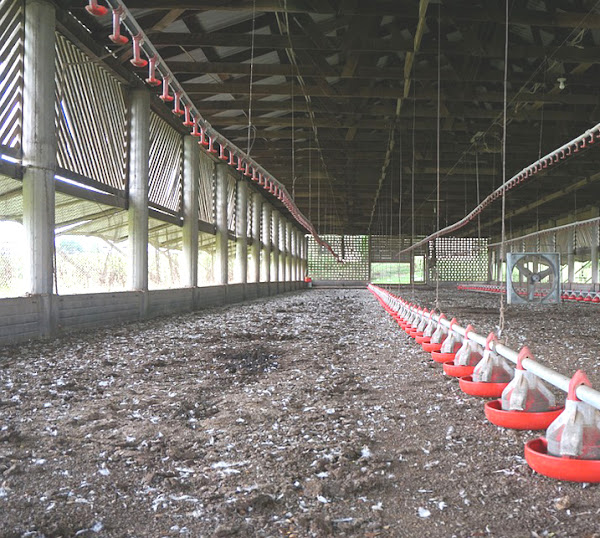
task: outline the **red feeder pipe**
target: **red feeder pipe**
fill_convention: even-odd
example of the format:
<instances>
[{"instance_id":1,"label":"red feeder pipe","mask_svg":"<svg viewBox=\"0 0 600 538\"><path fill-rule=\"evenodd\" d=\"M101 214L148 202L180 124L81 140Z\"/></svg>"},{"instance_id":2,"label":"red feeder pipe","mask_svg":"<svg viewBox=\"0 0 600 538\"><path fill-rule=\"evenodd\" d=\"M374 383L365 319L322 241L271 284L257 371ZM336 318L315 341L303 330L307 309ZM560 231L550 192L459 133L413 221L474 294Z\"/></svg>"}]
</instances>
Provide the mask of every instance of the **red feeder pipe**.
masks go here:
<instances>
[{"instance_id":1,"label":"red feeder pipe","mask_svg":"<svg viewBox=\"0 0 600 538\"><path fill-rule=\"evenodd\" d=\"M188 127L192 126L196 123L192 120L190 112L190 106L191 105L187 104L184 106L185 114L185 119L183 123L184 126Z\"/></svg>"},{"instance_id":2,"label":"red feeder pipe","mask_svg":"<svg viewBox=\"0 0 600 538\"><path fill-rule=\"evenodd\" d=\"M145 82L152 86L157 86L161 84L161 81L155 77L157 59L156 55L149 58L149 75Z\"/></svg>"},{"instance_id":3,"label":"red feeder pipe","mask_svg":"<svg viewBox=\"0 0 600 538\"><path fill-rule=\"evenodd\" d=\"M240 156L237 157L238 163L236 170L241 172L242 171L246 170L245 169L243 165L243 162Z\"/></svg>"},{"instance_id":4,"label":"red feeder pipe","mask_svg":"<svg viewBox=\"0 0 600 538\"><path fill-rule=\"evenodd\" d=\"M133 36L133 57L129 62L136 67L142 68L148 66L148 61L141 57L141 43L144 37L140 34Z\"/></svg>"},{"instance_id":5,"label":"red feeder pipe","mask_svg":"<svg viewBox=\"0 0 600 538\"><path fill-rule=\"evenodd\" d=\"M113 10L113 15L112 19L113 23L113 33L109 35L109 39L114 43L118 45L123 45L129 42L127 37L121 34L121 23L122 9L118 8Z\"/></svg>"},{"instance_id":6,"label":"red feeder pipe","mask_svg":"<svg viewBox=\"0 0 600 538\"><path fill-rule=\"evenodd\" d=\"M165 75L163 76L162 85L162 93L160 97L160 98L164 103L173 101L174 97L169 94L169 87L170 77L169 75Z\"/></svg>"},{"instance_id":7,"label":"red feeder pipe","mask_svg":"<svg viewBox=\"0 0 600 538\"><path fill-rule=\"evenodd\" d=\"M249 163L246 163L245 166L244 176L249 177L251 177L251 172L250 174L249 167L250 169Z\"/></svg>"},{"instance_id":8,"label":"red feeder pipe","mask_svg":"<svg viewBox=\"0 0 600 538\"><path fill-rule=\"evenodd\" d=\"M229 160L228 164L231 166L235 166L235 155L233 151L229 150Z\"/></svg>"},{"instance_id":9,"label":"red feeder pipe","mask_svg":"<svg viewBox=\"0 0 600 538\"><path fill-rule=\"evenodd\" d=\"M200 137L201 135L200 131L198 131L198 125L197 121L194 120L193 125L193 131L192 129L191 135L196 137Z\"/></svg>"},{"instance_id":10,"label":"red feeder pipe","mask_svg":"<svg viewBox=\"0 0 600 538\"><path fill-rule=\"evenodd\" d=\"M105 15L108 11L108 8L105 7L98 4L97 0L90 0L88 5L87 5L85 9L91 14L98 17Z\"/></svg>"},{"instance_id":11,"label":"red feeder pipe","mask_svg":"<svg viewBox=\"0 0 600 538\"><path fill-rule=\"evenodd\" d=\"M179 91L175 92L174 103L173 114L180 116L185 112L180 108L181 98L181 92Z\"/></svg>"},{"instance_id":12,"label":"red feeder pipe","mask_svg":"<svg viewBox=\"0 0 600 538\"><path fill-rule=\"evenodd\" d=\"M257 175L256 174L256 170L253 166L252 171L252 175L251 179L256 182L258 179Z\"/></svg>"}]
</instances>

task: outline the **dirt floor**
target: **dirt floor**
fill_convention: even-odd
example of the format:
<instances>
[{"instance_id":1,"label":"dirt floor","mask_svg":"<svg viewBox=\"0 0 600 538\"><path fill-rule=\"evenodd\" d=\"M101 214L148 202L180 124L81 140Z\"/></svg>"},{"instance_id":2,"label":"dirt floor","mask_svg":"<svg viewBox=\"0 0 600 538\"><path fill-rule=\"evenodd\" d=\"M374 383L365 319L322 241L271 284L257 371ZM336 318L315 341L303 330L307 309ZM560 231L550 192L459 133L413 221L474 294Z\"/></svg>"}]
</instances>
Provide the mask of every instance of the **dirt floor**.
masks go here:
<instances>
[{"instance_id":1,"label":"dirt floor","mask_svg":"<svg viewBox=\"0 0 600 538\"><path fill-rule=\"evenodd\" d=\"M540 433L502 430L486 422L482 400L464 395L453 380L401 331L366 290L316 290L93 332L67 335L56 341L0 349L0 537L138 536L387 536L391 537L554 536L600 537L600 485L562 483L533 473L523 459L524 442ZM562 307L510 308L504 340L514 349L527 342L539 360L568 375L582 367L600 387L598 330L600 306L568 303ZM497 296L442 291L441 308L484 334L498 323ZM417 291L413 299L424 307L433 305L432 291Z\"/></svg>"}]
</instances>

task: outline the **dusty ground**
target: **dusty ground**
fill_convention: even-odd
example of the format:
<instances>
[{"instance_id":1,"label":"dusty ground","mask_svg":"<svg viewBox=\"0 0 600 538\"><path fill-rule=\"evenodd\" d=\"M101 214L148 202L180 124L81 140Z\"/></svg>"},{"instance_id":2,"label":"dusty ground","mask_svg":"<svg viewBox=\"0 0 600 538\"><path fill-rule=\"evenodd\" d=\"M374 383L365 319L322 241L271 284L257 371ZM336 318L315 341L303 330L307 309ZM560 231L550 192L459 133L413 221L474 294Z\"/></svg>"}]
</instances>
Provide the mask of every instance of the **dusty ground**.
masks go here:
<instances>
[{"instance_id":1,"label":"dusty ground","mask_svg":"<svg viewBox=\"0 0 600 538\"><path fill-rule=\"evenodd\" d=\"M111 536L440 536L600 536L600 527L600 486L562 483L532 473L522 458L524 441L540 434L502 430L486 422L481 400L467 396L394 324L367 290L319 290L90 333L73 334L52 342L0 349L0 536ZM598 367L600 306L569 304L559 308L511 309L507 316L506 342L514 348L527 342L539 358L567 375L583 366L600 387ZM497 297L443 291L441 308L484 333L497 323ZM431 306L434 294L422 290L413 297L422 305Z\"/></svg>"}]
</instances>

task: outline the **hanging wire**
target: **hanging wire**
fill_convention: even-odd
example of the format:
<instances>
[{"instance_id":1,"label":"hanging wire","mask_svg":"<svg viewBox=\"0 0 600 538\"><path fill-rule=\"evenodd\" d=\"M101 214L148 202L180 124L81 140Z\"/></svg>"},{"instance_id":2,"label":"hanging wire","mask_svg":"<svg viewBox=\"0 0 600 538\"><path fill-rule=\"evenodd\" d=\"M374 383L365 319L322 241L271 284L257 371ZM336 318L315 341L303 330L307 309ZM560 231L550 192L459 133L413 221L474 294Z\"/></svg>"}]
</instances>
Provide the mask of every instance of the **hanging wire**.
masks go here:
<instances>
[{"instance_id":1,"label":"hanging wire","mask_svg":"<svg viewBox=\"0 0 600 538\"><path fill-rule=\"evenodd\" d=\"M438 85L437 92L437 125L436 142L437 156L436 179L436 229L440 230L440 131L441 99L441 27L440 4L438 4L438 46L437 55L438 53L437 74ZM439 274L437 248L435 248L436 257L435 270L436 283L435 294L435 308L439 311ZM436 238L435 243L439 243Z\"/></svg>"},{"instance_id":2,"label":"hanging wire","mask_svg":"<svg viewBox=\"0 0 600 538\"><path fill-rule=\"evenodd\" d=\"M506 150L507 128L507 96L508 74L508 54L509 32L509 0L506 0L505 27L504 73L503 123L502 154L502 179L503 185L506 181ZM502 191L502 212L501 235L500 263L499 268L502 268L502 262L506 257L506 229L505 225L506 209L506 192ZM500 294L499 323L498 337L502 335L505 323L505 298L504 294ZM507 282L513 276L508 274L508 268L505 263L505 278Z\"/></svg>"},{"instance_id":3,"label":"hanging wire","mask_svg":"<svg viewBox=\"0 0 600 538\"><path fill-rule=\"evenodd\" d=\"M416 154L416 140L415 136L416 130L416 83L413 83L413 110L412 133L412 145L411 196L411 246L415 241L415 205L414 201L415 199L415 176ZM411 271L410 279L411 279L411 299L414 303L414 278ZM413 267L414 272L414 253L411 251L410 256L409 267Z\"/></svg>"},{"instance_id":4,"label":"hanging wire","mask_svg":"<svg viewBox=\"0 0 600 538\"><path fill-rule=\"evenodd\" d=\"M402 209L403 187L403 173L402 166L403 168L402 138L401 131L399 131L399 189L399 198L398 221L398 233L399 251L403 249L402 226ZM400 268L400 263L401 261L400 256L398 253L398 268ZM398 273L400 277L400 272L398 272ZM400 285L400 278L399 283Z\"/></svg>"},{"instance_id":5,"label":"hanging wire","mask_svg":"<svg viewBox=\"0 0 600 538\"><path fill-rule=\"evenodd\" d=\"M308 171L309 175L309 201L308 218L312 223L312 133L309 132L309 167Z\"/></svg>"},{"instance_id":6,"label":"hanging wire","mask_svg":"<svg viewBox=\"0 0 600 538\"><path fill-rule=\"evenodd\" d=\"M252 138L253 131L252 120L253 77L254 65L255 28L256 20L256 0L253 0L252 17L251 46L250 70L249 93L249 107L248 116L247 139L247 155L249 156L253 145Z\"/></svg>"},{"instance_id":7,"label":"hanging wire","mask_svg":"<svg viewBox=\"0 0 600 538\"><path fill-rule=\"evenodd\" d=\"M478 151L477 147L475 154L475 161L476 181L476 185L477 207L481 203L480 196L480 183L479 166ZM478 245L482 244L481 243L481 218L479 213L477 217L478 221Z\"/></svg>"},{"instance_id":8,"label":"hanging wire","mask_svg":"<svg viewBox=\"0 0 600 538\"><path fill-rule=\"evenodd\" d=\"M291 97L292 117L291 122L292 126L291 143L291 164L292 186L292 198L295 202L295 185L296 181L295 170L295 121L294 98L294 78L292 73L291 82Z\"/></svg>"}]
</instances>

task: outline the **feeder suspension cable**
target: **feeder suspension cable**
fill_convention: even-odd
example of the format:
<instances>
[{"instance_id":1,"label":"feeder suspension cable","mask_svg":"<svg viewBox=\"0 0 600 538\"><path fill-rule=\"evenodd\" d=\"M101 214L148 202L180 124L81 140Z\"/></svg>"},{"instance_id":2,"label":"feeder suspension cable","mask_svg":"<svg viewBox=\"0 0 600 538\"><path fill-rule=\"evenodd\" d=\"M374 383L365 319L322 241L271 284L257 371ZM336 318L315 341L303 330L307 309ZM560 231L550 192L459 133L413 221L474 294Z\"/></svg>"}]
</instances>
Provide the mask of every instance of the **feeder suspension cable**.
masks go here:
<instances>
[{"instance_id":1,"label":"feeder suspension cable","mask_svg":"<svg viewBox=\"0 0 600 538\"><path fill-rule=\"evenodd\" d=\"M440 122L441 94L441 25L440 8L441 4L438 4L438 43L437 52L438 56L437 61L437 78L438 82L437 95L437 122L436 145L437 156L436 177L436 230L440 230ZM435 297L435 308L439 311L439 271L437 249L437 245L434 245L436 254L435 269L436 282Z\"/></svg>"},{"instance_id":2,"label":"feeder suspension cable","mask_svg":"<svg viewBox=\"0 0 600 538\"><path fill-rule=\"evenodd\" d=\"M504 79L503 118L503 131L502 154L502 180L504 186L506 183L506 152L507 130L507 95L508 73L508 53L509 31L509 0L506 0L505 27L504 73ZM501 233L501 263L504 262L506 283L513 276L508 274L508 268L505 261L506 257L506 243L505 245L506 235L505 221L506 213L506 191L502 190L502 210ZM502 335L505 323L505 299L504 294L500 294L499 323L498 335Z\"/></svg>"},{"instance_id":3,"label":"feeder suspension cable","mask_svg":"<svg viewBox=\"0 0 600 538\"><path fill-rule=\"evenodd\" d=\"M253 81L254 59L255 34L256 12L256 0L253 0L252 15L251 47L250 69L249 92L249 107L248 116L247 139L247 155L250 155L251 149L252 116Z\"/></svg>"}]
</instances>

